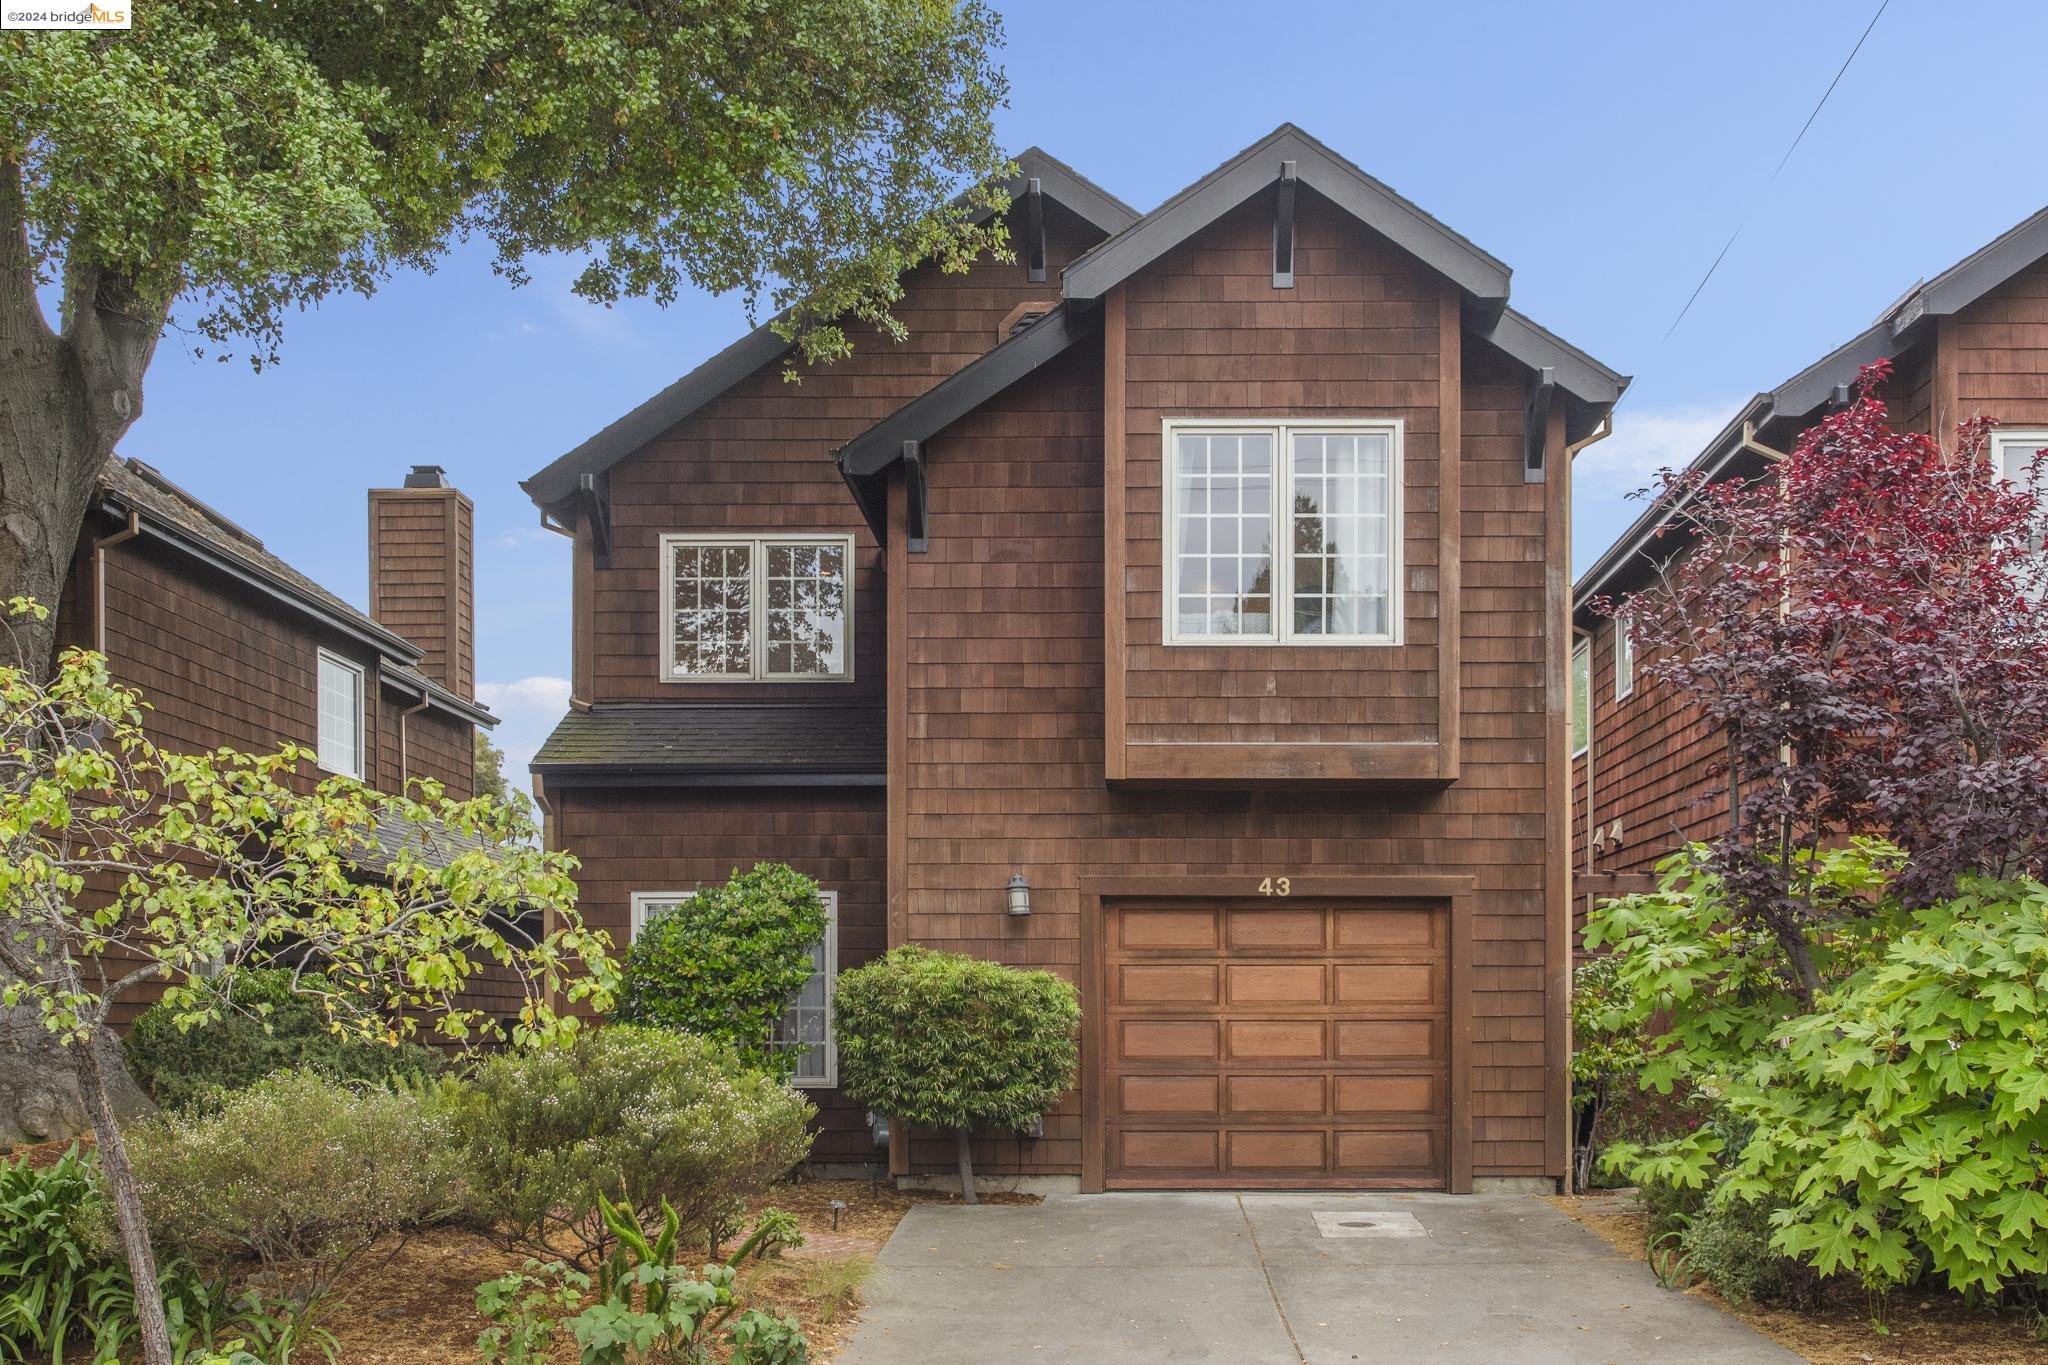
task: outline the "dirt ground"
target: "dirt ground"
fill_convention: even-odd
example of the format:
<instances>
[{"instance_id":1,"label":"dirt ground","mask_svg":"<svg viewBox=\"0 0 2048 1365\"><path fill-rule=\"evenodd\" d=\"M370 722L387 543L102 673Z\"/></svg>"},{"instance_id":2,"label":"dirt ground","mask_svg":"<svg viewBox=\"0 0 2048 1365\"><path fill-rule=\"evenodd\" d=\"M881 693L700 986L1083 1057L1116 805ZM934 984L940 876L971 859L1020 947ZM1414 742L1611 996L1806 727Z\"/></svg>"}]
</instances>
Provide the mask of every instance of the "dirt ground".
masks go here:
<instances>
[{"instance_id":1,"label":"dirt ground","mask_svg":"<svg viewBox=\"0 0 2048 1365\"><path fill-rule=\"evenodd\" d=\"M2033 1316L2002 1316L1991 1310L1970 1307L1953 1295L1903 1292L1890 1295L1883 1306L1884 1333L1872 1327L1873 1306L1866 1302L1840 1303L1814 1313L1727 1302L1703 1283L1683 1291L1709 1301L1816 1365L2041 1365L2048 1360L2048 1344L2035 1339ZM1647 1215L1628 1199L1611 1194L1555 1197L1550 1202L1617 1248L1640 1260L1646 1259Z\"/></svg>"},{"instance_id":2,"label":"dirt ground","mask_svg":"<svg viewBox=\"0 0 2048 1365\"><path fill-rule=\"evenodd\" d=\"M422 1233L388 1250L376 1249L350 1270L338 1292L345 1305L326 1324L340 1339L342 1360L363 1365L430 1365L475 1360L475 1342L485 1326L473 1307L477 1285L521 1266L526 1258L474 1232L449 1228ZM849 1335L861 1309L860 1289L876 1254L913 1203L957 1201L957 1196L899 1192L884 1181L804 1181L774 1187L757 1204L797 1215L807 1243L775 1261L751 1263L740 1275L743 1304L797 1317L812 1344L814 1361L828 1361ZM556 1362L574 1362L578 1357L565 1331L555 1350ZM1035 1197L991 1195L984 1202L1035 1202ZM832 1202L842 1203L834 1230Z\"/></svg>"}]
</instances>

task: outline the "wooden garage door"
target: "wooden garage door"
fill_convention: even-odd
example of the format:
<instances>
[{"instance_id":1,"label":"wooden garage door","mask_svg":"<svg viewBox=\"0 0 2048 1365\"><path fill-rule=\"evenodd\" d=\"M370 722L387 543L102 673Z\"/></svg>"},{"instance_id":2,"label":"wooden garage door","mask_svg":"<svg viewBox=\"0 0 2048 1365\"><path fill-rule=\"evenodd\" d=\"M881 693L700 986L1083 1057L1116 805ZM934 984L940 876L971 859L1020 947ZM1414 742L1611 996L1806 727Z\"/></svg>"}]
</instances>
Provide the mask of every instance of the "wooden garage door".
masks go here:
<instances>
[{"instance_id":1,"label":"wooden garage door","mask_svg":"<svg viewBox=\"0 0 2048 1365\"><path fill-rule=\"evenodd\" d=\"M1447 925L1440 907L1341 902L1247 907L1141 904L1105 907L1103 1114L1105 1183L1111 1188L1259 1187L1440 1188L1446 1185L1449 1089Z\"/></svg>"}]
</instances>

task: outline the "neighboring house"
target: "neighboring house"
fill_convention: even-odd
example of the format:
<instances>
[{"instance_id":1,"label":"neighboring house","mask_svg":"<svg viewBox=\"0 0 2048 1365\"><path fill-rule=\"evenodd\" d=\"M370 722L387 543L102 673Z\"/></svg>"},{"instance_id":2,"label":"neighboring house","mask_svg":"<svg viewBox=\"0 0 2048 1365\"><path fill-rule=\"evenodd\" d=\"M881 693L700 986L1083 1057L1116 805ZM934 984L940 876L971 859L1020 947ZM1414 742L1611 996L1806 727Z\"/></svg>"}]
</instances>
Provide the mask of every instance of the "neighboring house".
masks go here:
<instances>
[{"instance_id":1,"label":"neighboring house","mask_svg":"<svg viewBox=\"0 0 2048 1365\"><path fill-rule=\"evenodd\" d=\"M261 753L292 742L318 754L317 770L353 776L380 790L399 791L413 777L438 780L458 799L472 796L475 728L497 723L475 698L471 504L432 466L416 466L401 488L369 490L371 613L360 612L265 549L263 542L141 461L114 457L98 481L58 610L58 645L104 652L113 679L144 695L144 730L160 748L200 753L224 746ZM155 997L146 991L129 996L114 1022L122 1028Z\"/></svg>"},{"instance_id":2,"label":"neighboring house","mask_svg":"<svg viewBox=\"0 0 2048 1365\"><path fill-rule=\"evenodd\" d=\"M1568 459L1602 427L1626 380L1507 309L1507 267L1298 130L1286 125L1143 217L1045 155L1025 153L1008 218L1017 260L906 277L904 345L865 333L852 360L784 383L785 347L765 330L743 340L524 484L550 523L575 537L573 707L533 763L552 844L579 856L584 914L622 939L676 897L758 860L788 861L832 896L835 928L784 1031L823 1107L820 1161L871 1155L862 1113L838 1096L829 1014L834 976L893 944L920 943L1067 975L1084 997L1083 1082L1036 1133L980 1135L977 1169L1075 1179L1084 1187L1470 1187L1496 1181L1555 1182L1566 1170ZM950 1169L949 1142L894 1131L889 1156L899 1176Z\"/></svg>"},{"instance_id":3,"label":"neighboring house","mask_svg":"<svg viewBox=\"0 0 2048 1365\"><path fill-rule=\"evenodd\" d=\"M1932 280L1915 285L1870 328L1778 387L1751 399L1689 466L1713 480L1758 477L1809 428L1848 400L1863 365L1888 357L1895 368L1885 396L1895 425L1952 443L1957 422L1981 415L1998 419L1989 454L1997 473L2016 473L2048 440L2048 210L2043 210ZM1720 747L1701 717L1642 676L1631 642L1592 605L1601 597L1619 600L1651 580L1659 565L1686 549L1681 534L1659 535L1668 511L1654 504L1582 577L1575 588L1575 675L1582 680L1573 777L1573 818L1577 908L1581 915L1594 898L1649 888L1655 864L1688 841L1710 837L1727 826L1726 794L1716 770Z\"/></svg>"}]
</instances>

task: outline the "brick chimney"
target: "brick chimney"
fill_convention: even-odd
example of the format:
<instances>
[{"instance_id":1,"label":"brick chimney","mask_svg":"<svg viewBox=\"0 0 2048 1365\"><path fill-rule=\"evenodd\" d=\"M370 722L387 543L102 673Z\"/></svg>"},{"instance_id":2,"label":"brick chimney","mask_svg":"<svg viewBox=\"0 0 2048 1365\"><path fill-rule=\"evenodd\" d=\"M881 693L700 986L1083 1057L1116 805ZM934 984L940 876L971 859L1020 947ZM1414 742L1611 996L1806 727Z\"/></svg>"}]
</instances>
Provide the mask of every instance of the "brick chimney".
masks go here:
<instances>
[{"instance_id":1,"label":"brick chimney","mask_svg":"<svg viewBox=\"0 0 2048 1365\"><path fill-rule=\"evenodd\" d=\"M424 650L419 670L459 696L475 699L473 508L471 500L448 483L440 465L415 465L400 488L369 489L369 536L370 616Z\"/></svg>"}]
</instances>

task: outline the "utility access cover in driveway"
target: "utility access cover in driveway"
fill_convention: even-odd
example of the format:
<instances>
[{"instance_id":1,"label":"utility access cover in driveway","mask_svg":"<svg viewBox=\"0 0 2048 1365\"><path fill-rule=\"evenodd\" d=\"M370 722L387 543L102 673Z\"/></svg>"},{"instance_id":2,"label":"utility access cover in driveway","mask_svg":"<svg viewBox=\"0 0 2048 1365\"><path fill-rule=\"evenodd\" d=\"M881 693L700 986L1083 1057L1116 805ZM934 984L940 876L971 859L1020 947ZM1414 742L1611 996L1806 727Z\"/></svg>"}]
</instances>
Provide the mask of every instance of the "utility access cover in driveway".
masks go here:
<instances>
[{"instance_id":1,"label":"utility access cover in driveway","mask_svg":"<svg viewBox=\"0 0 2048 1365\"><path fill-rule=\"evenodd\" d=\"M1324 1239L1339 1239L1369 1237L1420 1237L1428 1235L1419 1219L1411 1212L1380 1212L1365 1210L1338 1212L1318 1210L1310 1214L1319 1233Z\"/></svg>"},{"instance_id":2,"label":"utility access cover in driveway","mask_svg":"<svg viewBox=\"0 0 2048 1365\"><path fill-rule=\"evenodd\" d=\"M869 1306L839 1365L1206 1362L1218 1365L1334 1365L1356 1361L1518 1362L1699 1362L1703 1365L1792 1365L1799 1359L1701 1299L1659 1289L1645 1266L1622 1255L1541 1199L1430 1195L1146 1193L1055 1196L1038 1206L920 1205L912 1209L880 1255L877 1273L864 1292ZM1395 1227L1413 1221L1414 1233L1325 1237L1316 1214Z\"/></svg>"}]
</instances>

